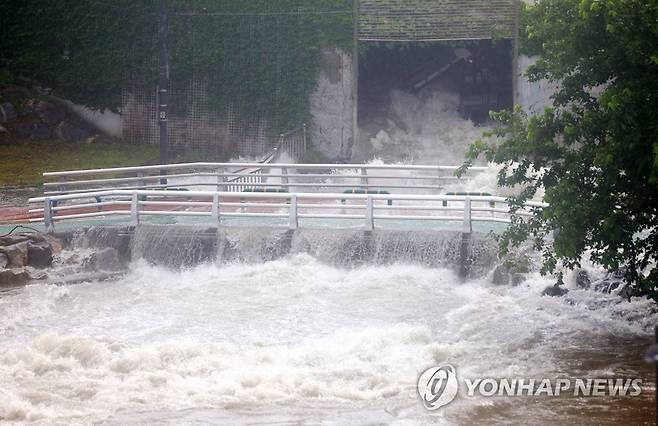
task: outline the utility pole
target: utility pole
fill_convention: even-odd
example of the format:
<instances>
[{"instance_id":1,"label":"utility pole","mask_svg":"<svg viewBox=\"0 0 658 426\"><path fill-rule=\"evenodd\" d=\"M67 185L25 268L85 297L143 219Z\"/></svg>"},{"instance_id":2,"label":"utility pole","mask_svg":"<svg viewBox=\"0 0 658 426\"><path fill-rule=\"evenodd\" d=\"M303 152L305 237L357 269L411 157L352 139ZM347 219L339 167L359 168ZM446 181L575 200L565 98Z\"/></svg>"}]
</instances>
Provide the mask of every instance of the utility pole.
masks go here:
<instances>
[{"instance_id":1,"label":"utility pole","mask_svg":"<svg viewBox=\"0 0 658 426\"><path fill-rule=\"evenodd\" d=\"M158 94L158 109L159 131L160 164L169 164L169 158L168 133L167 124L168 120L169 80L169 69L167 45L167 17L165 5L165 0L160 0L159 21L159 71ZM161 178L161 184L167 185L167 178ZM166 171L160 169L160 175L165 175Z\"/></svg>"}]
</instances>

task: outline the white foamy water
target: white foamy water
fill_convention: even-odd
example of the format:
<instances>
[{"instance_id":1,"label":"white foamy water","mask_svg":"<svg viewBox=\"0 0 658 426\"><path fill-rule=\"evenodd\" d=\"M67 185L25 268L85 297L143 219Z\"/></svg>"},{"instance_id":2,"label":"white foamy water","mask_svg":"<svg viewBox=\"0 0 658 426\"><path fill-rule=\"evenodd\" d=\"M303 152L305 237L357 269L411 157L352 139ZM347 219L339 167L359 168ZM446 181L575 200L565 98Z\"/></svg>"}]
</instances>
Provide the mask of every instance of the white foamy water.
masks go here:
<instances>
[{"instance_id":1,"label":"white foamy water","mask_svg":"<svg viewBox=\"0 0 658 426\"><path fill-rule=\"evenodd\" d=\"M484 418L494 421L533 415L547 419L572 420L570 409L583 402L556 404L544 399L539 406L518 401L459 399L434 418L424 411L414 394L416 377L428 366L451 361L462 375L549 377L590 374L651 375L638 361L657 316L648 314L651 304L644 300L621 304L617 296L573 289L565 299L538 296L548 281L534 275L519 287L495 287L485 279L461 283L454 272L408 264L365 266L352 270L330 267L303 253L281 260L259 264L207 265L180 272L136 263L122 280L59 287L37 284L0 294L0 390L0 420L44 424L86 424L99 421L120 424L136 422L254 424L468 424ZM640 410L650 406L650 400L640 400Z\"/></svg>"},{"instance_id":2,"label":"white foamy water","mask_svg":"<svg viewBox=\"0 0 658 426\"><path fill-rule=\"evenodd\" d=\"M487 130L487 126L476 126L471 121L461 118L458 111L459 97L457 93L446 91L436 91L422 95L416 95L394 90L390 94L391 102L388 111L388 126L380 130L369 142L368 152L371 157L380 158L388 162L396 162L401 161L414 164L455 165L461 164L470 143L481 137L483 131Z\"/></svg>"}]
</instances>

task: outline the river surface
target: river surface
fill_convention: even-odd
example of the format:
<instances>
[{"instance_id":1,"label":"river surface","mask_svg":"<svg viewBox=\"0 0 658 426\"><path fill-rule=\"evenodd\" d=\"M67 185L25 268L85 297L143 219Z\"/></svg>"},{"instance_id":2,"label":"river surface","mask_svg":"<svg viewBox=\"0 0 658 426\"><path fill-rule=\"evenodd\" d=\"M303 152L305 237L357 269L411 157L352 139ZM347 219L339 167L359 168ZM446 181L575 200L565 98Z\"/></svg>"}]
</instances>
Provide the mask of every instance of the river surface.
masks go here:
<instances>
[{"instance_id":1,"label":"river surface","mask_svg":"<svg viewBox=\"0 0 658 426\"><path fill-rule=\"evenodd\" d=\"M178 272L135 261L127 275L119 280L64 286L37 284L0 293L0 421L49 425L102 423L335 425L356 424L425 425L563 423L592 424L653 424L653 368L642 361L657 319L650 301L620 302L619 297L574 288L563 298L540 297L541 290L551 282L532 273L519 287L496 287L485 278L463 282L451 270L426 268L411 263L343 269L326 265L307 254L296 254L277 261L253 264L205 265ZM453 364L462 377L529 378L582 378L613 377L642 379L642 394L634 397L469 397L462 395L433 415L424 409L416 393L416 378L428 367L446 362Z\"/></svg>"}]
</instances>

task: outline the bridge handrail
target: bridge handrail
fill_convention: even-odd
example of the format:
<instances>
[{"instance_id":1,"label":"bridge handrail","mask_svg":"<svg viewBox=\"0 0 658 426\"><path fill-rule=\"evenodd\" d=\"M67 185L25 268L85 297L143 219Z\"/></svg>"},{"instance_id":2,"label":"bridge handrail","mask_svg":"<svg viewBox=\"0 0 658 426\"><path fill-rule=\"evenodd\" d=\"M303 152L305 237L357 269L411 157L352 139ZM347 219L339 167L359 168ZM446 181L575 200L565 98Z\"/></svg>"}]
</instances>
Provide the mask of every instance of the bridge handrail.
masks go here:
<instances>
[{"instance_id":1,"label":"bridge handrail","mask_svg":"<svg viewBox=\"0 0 658 426\"><path fill-rule=\"evenodd\" d=\"M44 172L42 176L47 177L78 176L83 175L102 174L106 173L111 174L126 172L133 172L159 170L184 169L214 168L227 167L248 168L252 167L269 168L292 168L310 170L314 169L318 170L335 169L359 169L364 168L368 169L391 170L413 170L436 171L456 171L461 166L423 165L401 165L379 164L312 164L290 163L224 163L202 162L196 162L194 163L182 163L162 165L136 166L111 168L50 172ZM473 166L468 168L469 171L485 171L487 167Z\"/></svg>"},{"instance_id":2,"label":"bridge handrail","mask_svg":"<svg viewBox=\"0 0 658 426\"><path fill-rule=\"evenodd\" d=\"M463 232L471 232L473 222L486 221L510 223L511 219L507 217L496 217L495 214L509 213L509 209L495 208L495 202L509 205L508 198L493 196L400 194L355 194L333 193L262 193L256 192L240 193L240 202L235 201L236 193L221 191L187 191L117 190L102 191L30 198L28 203L43 203L43 208L31 209L30 213L43 213L43 217L31 219L32 222L44 222L48 230L54 229L54 220L60 220L95 217L113 215L130 215L133 224L139 224L140 215L203 216L213 217L218 224L221 216L234 217L266 217L289 218L289 228L296 229L299 225L299 218L345 219L364 219L364 230L375 229L375 220L383 219L463 221ZM186 207L210 207L210 211L142 210L141 207L158 204L175 208ZM548 204L537 202L527 202L515 214L528 217L534 214L531 210L545 208ZM81 203L70 206L55 206L55 202L96 197L107 199L101 203L93 202ZM428 205L410 205L398 204L403 201L462 202L464 206ZM424 211L462 212L461 216L442 216L426 214L409 215L409 211ZM289 213L247 212L246 207L263 207L287 209ZM58 211L87 208L100 210L66 215L54 215ZM113 205L130 206L130 210L117 210L103 211L101 207ZM352 200L365 202L365 206L357 205L342 205L342 200ZM401 213L388 215L376 215L375 210L402 211ZM299 200L320 200L326 202L321 204L300 204ZM346 210L359 210L365 208L365 215L347 214ZM194 197L212 199L212 202L189 201ZM473 212L490 212L490 217L474 216ZM302 208L319 210L320 213L298 212ZM223 212L223 208L229 207L240 208L235 212ZM145 201L144 197L157 197L159 201ZM285 200L284 204L273 204L271 200ZM106 201L112 197L123 197L124 200ZM325 213L327 210L337 210L341 213ZM258 203L244 202L247 200L266 201ZM478 202L485 203L480 207L471 205ZM374 205L379 200L386 201L381 205ZM171 201L164 200L178 198Z\"/></svg>"},{"instance_id":3,"label":"bridge handrail","mask_svg":"<svg viewBox=\"0 0 658 426\"><path fill-rule=\"evenodd\" d=\"M79 192L89 192L110 189L157 189L185 187L189 189L206 189L221 191L240 192L247 188L266 187L278 187L288 190L292 187L314 191L336 192L340 189L367 189L408 190L438 193L448 184L460 180L453 173L459 166L424 165L352 164L249 163L225 163L197 162L190 163L51 172L44 172L44 195L56 195ZM484 171L486 167L471 167L464 179L471 178L472 174Z\"/></svg>"}]
</instances>

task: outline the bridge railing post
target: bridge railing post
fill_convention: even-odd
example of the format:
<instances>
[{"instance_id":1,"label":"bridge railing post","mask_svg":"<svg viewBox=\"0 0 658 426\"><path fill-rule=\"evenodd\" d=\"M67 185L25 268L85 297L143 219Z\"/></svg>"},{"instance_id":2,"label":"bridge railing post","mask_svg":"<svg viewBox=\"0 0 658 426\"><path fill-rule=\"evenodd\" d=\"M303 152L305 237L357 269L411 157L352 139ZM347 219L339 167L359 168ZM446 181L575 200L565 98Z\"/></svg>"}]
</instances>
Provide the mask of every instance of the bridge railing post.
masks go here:
<instances>
[{"instance_id":1,"label":"bridge railing post","mask_svg":"<svg viewBox=\"0 0 658 426\"><path fill-rule=\"evenodd\" d=\"M44 222L45 228L47 233L51 233L54 232L54 226L52 206L52 201L47 196L44 200Z\"/></svg>"},{"instance_id":2,"label":"bridge railing post","mask_svg":"<svg viewBox=\"0 0 658 426\"><path fill-rule=\"evenodd\" d=\"M368 181L367 172L367 168L363 167L360 170L362 178L361 179L361 184L365 187L363 188L367 189Z\"/></svg>"},{"instance_id":3,"label":"bridge railing post","mask_svg":"<svg viewBox=\"0 0 658 426\"><path fill-rule=\"evenodd\" d=\"M293 193L290 197L289 214L289 228L293 230L298 229L298 216L297 195Z\"/></svg>"},{"instance_id":4,"label":"bridge railing post","mask_svg":"<svg viewBox=\"0 0 658 426\"><path fill-rule=\"evenodd\" d=\"M281 179L282 189L289 191L289 185L288 187L289 182L288 173L287 167L283 167L281 169L281 173L282 177Z\"/></svg>"},{"instance_id":5,"label":"bridge railing post","mask_svg":"<svg viewBox=\"0 0 658 426\"><path fill-rule=\"evenodd\" d=\"M471 203L471 199L470 197L466 197L464 203L464 211L463 228L463 232L466 233L471 233L472 231L472 218Z\"/></svg>"},{"instance_id":6,"label":"bridge railing post","mask_svg":"<svg viewBox=\"0 0 658 426\"><path fill-rule=\"evenodd\" d=\"M137 180L137 185L140 189L144 189L146 185L144 179L144 172L142 171L138 171L137 174L138 182Z\"/></svg>"},{"instance_id":7,"label":"bridge railing post","mask_svg":"<svg viewBox=\"0 0 658 426\"><path fill-rule=\"evenodd\" d=\"M374 230L374 214L373 212L374 208L373 203L373 199L372 195L368 195L366 204L365 225L364 223L365 230L370 231Z\"/></svg>"},{"instance_id":8,"label":"bridge railing post","mask_svg":"<svg viewBox=\"0 0 658 426\"><path fill-rule=\"evenodd\" d=\"M131 202L131 222L133 226L139 225L139 198L138 193L139 192L135 191L132 193Z\"/></svg>"},{"instance_id":9,"label":"bridge railing post","mask_svg":"<svg viewBox=\"0 0 658 426\"><path fill-rule=\"evenodd\" d=\"M223 187L224 187L223 183L225 182L224 169L223 167L221 168L216 169L215 174L216 172L216 188L217 192L220 192L224 190Z\"/></svg>"}]
</instances>

